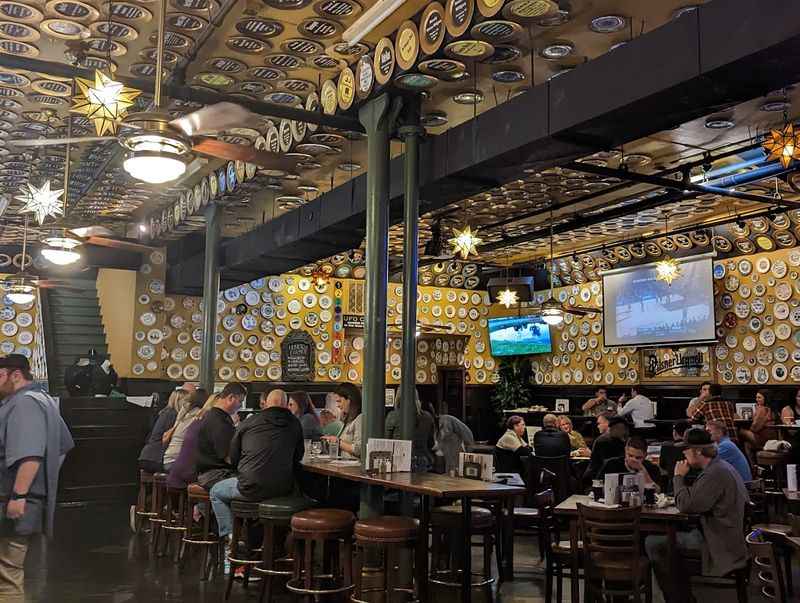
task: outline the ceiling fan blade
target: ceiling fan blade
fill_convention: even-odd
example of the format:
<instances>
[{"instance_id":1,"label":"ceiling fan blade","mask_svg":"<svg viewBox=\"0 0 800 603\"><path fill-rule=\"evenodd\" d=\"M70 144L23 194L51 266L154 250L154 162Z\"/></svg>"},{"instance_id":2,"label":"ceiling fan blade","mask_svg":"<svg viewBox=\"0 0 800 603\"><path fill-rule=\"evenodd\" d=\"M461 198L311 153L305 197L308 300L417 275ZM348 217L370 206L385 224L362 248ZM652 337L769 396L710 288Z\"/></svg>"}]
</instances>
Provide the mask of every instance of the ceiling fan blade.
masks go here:
<instances>
[{"instance_id":1,"label":"ceiling fan blade","mask_svg":"<svg viewBox=\"0 0 800 603\"><path fill-rule=\"evenodd\" d=\"M564 311L570 313L574 315L583 316L592 314L596 314L600 312L600 310L593 308L582 307L572 306L563 306Z\"/></svg>"},{"instance_id":2,"label":"ceiling fan blade","mask_svg":"<svg viewBox=\"0 0 800 603\"><path fill-rule=\"evenodd\" d=\"M113 236L113 231L104 226L96 225L90 225L92 226L78 227L70 229L70 232L81 238L92 236L97 236L102 237Z\"/></svg>"},{"instance_id":3,"label":"ceiling fan blade","mask_svg":"<svg viewBox=\"0 0 800 603\"><path fill-rule=\"evenodd\" d=\"M196 153L215 158L230 161L241 160L269 169L291 171L296 167L296 161L279 154L256 149L252 146L227 143L212 138L204 138L195 142L192 150Z\"/></svg>"},{"instance_id":4,"label":"ceiling fan blade","mask_svg":"<svg viewBox=\"0 0 800 603\"><path fill-rule=\"evenodd\" d=\"M223 102L204 107L198 110L173 120L170 124L179 129L190 137L220 132L233 127L245 125L253 120L253 114L238 104L227 102Z\"/></svg>"},{"instance_id":5,"label":"ceiling fan blade","mask_svg":"<svg viewBox=\"0 0 800 603\"><path fill-rule=\"evenodd\" d=\"M97 236L90 236L86 238L86 243L93 245L141 253L149 253L154 250L154 248L143 244Z\"/></svg>"},{"instance_id":6,"label":"ceiling fan blade","mask_svg":"<svg viewBox=\"0 0 800 603\"><path fill-rule=\"evenodd\" d=\"M100 136L96 137L78 137L55 139L18 139L6 141L8 144L18 147L33 147L52 146L72 144L76 144L114 140L118 139L113 136Z\"/></svg>"}]
</instances>

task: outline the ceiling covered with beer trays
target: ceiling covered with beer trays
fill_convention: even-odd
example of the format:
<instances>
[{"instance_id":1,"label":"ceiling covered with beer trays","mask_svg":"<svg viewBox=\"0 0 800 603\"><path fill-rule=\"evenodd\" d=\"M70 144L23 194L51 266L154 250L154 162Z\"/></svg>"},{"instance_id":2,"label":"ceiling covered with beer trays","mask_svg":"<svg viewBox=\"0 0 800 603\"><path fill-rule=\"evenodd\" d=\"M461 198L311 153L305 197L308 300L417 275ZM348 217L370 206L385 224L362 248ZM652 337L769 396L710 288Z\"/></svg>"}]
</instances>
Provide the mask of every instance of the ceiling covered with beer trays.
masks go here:
<instances>
[{"instance_id":1,"label":"ceiling covered with beer trays","mask_svg":"<svg viewBox=\"0 0 800 603\"><path fill-rule=\"evenodd\" d=\"M388 86L425 91L423 111L428 132L436 135L567 69L571 69L665 23L690 8L682 1L639 2L634 0L451 0L442 6L420 0L406 0L394 14L352 49L342 43L341 33L374 3L367 0L168 0L164 64L169 81L240 98L356 116L358 105ZM179 182L154 186L136 182L121 169L122 149L114 140L72 147L66 224L77 227L103 223L118 236L134 236L142 223L157 242L203 227L202 206L214 197L225 207L225 236L235 236L342 183L366 169L365 143L358 133L294 127L284 139L280 122L263 117L218 135L227 142L274 147L295 160L295 170L255 170L254 166L227 166L221 161L197 159ZM19 243L21 236L20 202L14 199L22 185L51 179L53 188L63 189L65 146L17 149L9 140L65 137L74 84L67 78L4 67L3 56L37 59L91 69L113 69L118 78L154 78L159 2L136 0L0 0L0 193L4 212L0 244ZM489 242L523 233L547 215L491 226L523 212L541 210L551 199L557 204L616 187L613 180L553 169L463 203ZM715 147L748 138L744 125L766 127L778 118L753 106L736 112L736 127L723 131L694 125L644 140L602 160L615 167L621 160L634 169L653 169L698 153L697 148ZM463 208L460 204L423 220L423 244L436 224L446 229L458 222ZM702 199L674 207L690 219L708 214L722 202ZM88 119L72 114L70 126L73 137L95 134ZM629 219L645 230L660 226L659 214L635 215ZM177 115L199 107L196 103L169 99L169 110ZM536 254L542 245L539 239L514 247L513 254ZM152 95L141 94L130 111L152 108ZM614 235L614 223L587 235ZM581 207L608 202L608 196L599 195ZM46 234L47 227L28 231L33 240ZM487 260L500 261L506 252L487 253ZM645 163L629 159L636 153L650 157ZM631 188L625 194L645 194L647 189ZM402 144L394 142L392 153L402 153ZM617 229L630 226L629 221L616 223Z\"/></svg>"}]
</instances>

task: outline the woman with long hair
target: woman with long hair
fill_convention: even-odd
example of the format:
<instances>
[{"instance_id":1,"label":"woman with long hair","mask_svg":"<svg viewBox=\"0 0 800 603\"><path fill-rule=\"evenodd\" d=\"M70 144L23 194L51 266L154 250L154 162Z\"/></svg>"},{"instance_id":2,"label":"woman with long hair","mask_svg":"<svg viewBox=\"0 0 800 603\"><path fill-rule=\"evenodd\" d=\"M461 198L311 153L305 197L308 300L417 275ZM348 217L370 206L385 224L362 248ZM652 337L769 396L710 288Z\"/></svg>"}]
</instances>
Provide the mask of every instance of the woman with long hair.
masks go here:
<instances>
[{"instance_id":1,"label":"woman with long hair","mask_svg":"<svg viewBox=\"0 0 800 603\"><path fill-rule=\"evenodd\" d=\"M326 441L339 441L339 449L345 458L360 458L362 442L362 417L361 413L362 403L360 390L354 385L350 383L343 383L336 387L332 393L335 401L340 411L343 426L339 436L323 436Z\"/></svg>"},{"instance_id":2,"label":"woman with long hair","mask_svg":"<svg viewBox=\"0 0 800 603\"><path fill-rule=\"evenodd\" d=\"M214 405L217 398L215 393L208 397L200 410L189 423L183 435L183 441L177 457L170 469L167 479L167 486L171 488L184 488L189 484L195 481L197 476L196 465L198 450L198 435L204 416Z\"/></svg>"},{"instance_id":3,"label":"woman with long hair","mask_svg":"<svg viewBox=\"0 0 800 603\"><path fill-rule=\"evenodd\" d=\"M288 394L288 407L292 414L298 418L302 426L304 439L319 440L322 435L320 421L314 407L312 399L306 391L296 391Z\"/></svg>"},{"instance_id":4,"label":"woman with long hair","mask_svg":"<svg viewBox=\"0 0 800 603\"><path fill-rule=\"evenodd\" d=\"M167 445L164 455L164 467L166 471L170 471L180 452L184 439L186 430L200 413L209 396L204 389L197 389L190 396L183 409L179 413L173 428L164 434L163 442Z\"/></svg>"},{"instance_id":5,"label":"woman with long hair","mask_svg":"<svg viewBox=\"0 0 800 603\"><path fill-rule=\"evenodd\" d=\"M176 389L170 394L167 404L159 413L156 421L138 458L139 468L150 473L164 472L164 454L167 446L163 439L165 434L171 430L175 424L178 415L183 409L191 394L186 389Z\"/></svg>"},{"instance_id":6,"label":"woman with long hair","mask_svg":"<svg viewBox=\"0 0 800 603\"><path fill-rule=\"evenodd\" d=\"M415 414L414 431L412 437L412 472L425 472L433 469L434 459L433 449L435 445L434 435L435 427L434 419L431 413L423 409L418 392L415 387ZM385 437L391 439L401 439L400 409L404 402L398 394L394 409L387 414L385 421Z\"/></svg>"},{"instance_id":7,"label":"woman with long hair","mask_svg":"<svg viewBox=\"0 0 800 603\"><path fill-rule=\"evenodd\" d=\"M769 393L763 389L757 391L755 397L755 407L750 428L740 430L739 434L745 443L746 448L752 460L754 460L756 452L763 449L766 442L770 439L775 437L775 432L771 427L775 422L777 414L771 404Z\"/></svg>"}]
</instances>

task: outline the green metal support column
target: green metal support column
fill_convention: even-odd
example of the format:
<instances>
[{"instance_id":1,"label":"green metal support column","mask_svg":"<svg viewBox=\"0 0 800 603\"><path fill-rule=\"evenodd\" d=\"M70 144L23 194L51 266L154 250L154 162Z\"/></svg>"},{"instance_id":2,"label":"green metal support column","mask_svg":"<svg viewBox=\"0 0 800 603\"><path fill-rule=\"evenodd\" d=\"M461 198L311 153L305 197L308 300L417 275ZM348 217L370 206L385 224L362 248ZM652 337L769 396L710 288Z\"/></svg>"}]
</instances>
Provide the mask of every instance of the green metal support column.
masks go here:
<instances>
[{"instance_id":1,"label":"green metal support column","mask_svg":"<svg viewBox=\"0 0 800 603\"><path fill-rule=\"evenodd\" d=\"M366 275L365 342L362 399L362 459L366 461L366 445L369 438L383 437L384 429L385 391L386 319L388 276L389 184L388 179L389 157L389 137L392 124L389 95L383 94L362 107L359 112L359 119L367 131L368 150L366 216ZM377 488L362 488L361 513L364 517L374 516L382 512L382 490Z\"/></svg>"},{"instance_id":2,"label":"green metal support column","mask_svg":"<svg viewBox=\"0 0 800 603\"><path fill-rule=\"evenodd\" d=\"M419 210L419 144L424 131L419 122L419 103L417 99L406 106L405 124L398 131L405 143L404 156L404 221L403 306L403 346L402 375L400 391L402 402L400 410L400 431L402 439L409 440L413 438L415 426L416 412L415 402L416 390L416 337L417 309Z\"/></svg>"},{"instance_id":3,"label":"green metal support column","mask_svg":"<svg viewBox=\"0 0 800 603\"><path fill-rule=\"evenodd\" d=\"M200 377L201 387L210 393L213 389L215 380L215 348L217 300L219 293L220 282L219 271L219 246L221 235L222 212L220 207L215 203L208 206L205 211L206 230L205 243L205 255L203 289L203 336L201 354L201 372Z\"/></svg>"}]
</instances>

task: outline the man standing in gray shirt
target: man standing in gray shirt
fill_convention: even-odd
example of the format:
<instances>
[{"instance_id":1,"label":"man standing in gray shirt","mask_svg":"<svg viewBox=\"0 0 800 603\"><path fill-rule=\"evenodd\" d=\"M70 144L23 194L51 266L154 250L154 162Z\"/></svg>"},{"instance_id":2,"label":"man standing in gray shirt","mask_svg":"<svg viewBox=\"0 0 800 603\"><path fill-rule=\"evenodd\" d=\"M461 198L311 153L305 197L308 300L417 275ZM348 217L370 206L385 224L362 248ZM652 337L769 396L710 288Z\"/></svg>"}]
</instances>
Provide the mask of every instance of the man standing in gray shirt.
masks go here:
<instances>
[{"instance_id":1,"label":"man standing in gray shirt","mask_svg":"<svg viewBox=\"0 0 800 603\"><path fill-rule=\"evenodd\" d=\"M673 481L676 505L681 512L700 516L701 531L677 532L677 549L672 560L667 556L667 536L648 536L645 541L645 549L667 603L694 601L689 588L688 572L682 563L685 557L701 557L703 574L719 577L746 566L748 557L743 535L745 507L748 497L742 478L731 465L717 456L717 449L709 434L703 428L693 428L686 432L684 442L676 445L683 448L684 460L676 463ZM690 468L700 469L701 473L690 488L683 482ZM670 571L671 566L675 572L673 576Z\"/></svg>"},{"instance_id":2,"label":"man standing in gray shirt","mask_svg":"<svg viewBox=\"0 0 800 603\"><path fill-rule=\"evenodd\" d=\"M30 535L41 533L51 537L57 490L58 475L63 457L75 444L60 414L56 401L34 381L26 356L12 354L0 359L0 477L0 599L4 602L21 602L24 597L24 564Z\"/></svg>"}]
</instances>

